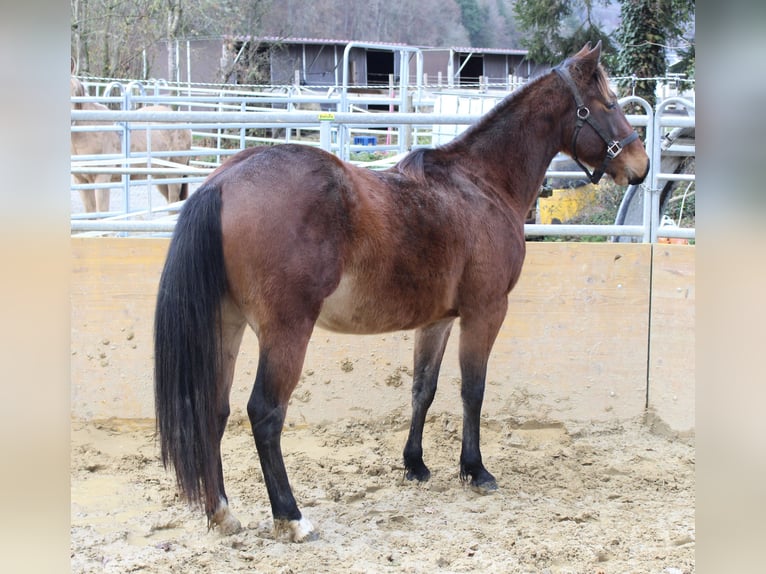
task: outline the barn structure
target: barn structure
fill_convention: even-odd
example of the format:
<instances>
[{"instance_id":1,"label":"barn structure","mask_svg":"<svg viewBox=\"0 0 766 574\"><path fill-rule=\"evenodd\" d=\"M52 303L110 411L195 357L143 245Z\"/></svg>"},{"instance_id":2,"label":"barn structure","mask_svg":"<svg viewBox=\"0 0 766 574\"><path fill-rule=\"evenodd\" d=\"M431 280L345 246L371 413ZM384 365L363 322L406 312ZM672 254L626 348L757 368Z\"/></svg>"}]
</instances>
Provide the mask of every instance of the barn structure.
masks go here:
<instances>
[{"instance_id":1,"label":"barn structure","mask_svg":"<svg viewBox=\"0 0 766 574\"><path fill-rule=\"evenodd\" d=\"M542 71L541 66L535 64L527 58L528 50L516 49L501 49L458 47L449 48L424 48L424 70L430 79L437 79L442 73L448 86L460 86L467 87L479 85L481 80L487 85L506 85L511 77L520 81L524 81Z\"/></svg>"},{"instance_id":2,"label":"barn structure","mask_svg":"<svg viewBox=\"0 0 766 574\"><path fill-rule=\"evenodd\" d=\"M527 60L527 50L459 47L415 47L402 44L370 43L328 39L230 36L212 39L195 39L160 43L147 59L146 77L181 82L208 83L290 85L298 83L309 87L338 86L342 83L344 50L349 49L349 86L388 86L391 76L398 84L402 68L400 54L405 51L413 58L416 51L422 54L423 71L429 83L460 87L478 85L481 77L487 85L507 85L510 78L522 82L540 72L541 66ZM174 51L178 65L174 75L168 73L169 50ZM410 76L414 74L415 66L410 66ZM410 77L410 84L417 78Z\"/></svg>"}]
</instances>

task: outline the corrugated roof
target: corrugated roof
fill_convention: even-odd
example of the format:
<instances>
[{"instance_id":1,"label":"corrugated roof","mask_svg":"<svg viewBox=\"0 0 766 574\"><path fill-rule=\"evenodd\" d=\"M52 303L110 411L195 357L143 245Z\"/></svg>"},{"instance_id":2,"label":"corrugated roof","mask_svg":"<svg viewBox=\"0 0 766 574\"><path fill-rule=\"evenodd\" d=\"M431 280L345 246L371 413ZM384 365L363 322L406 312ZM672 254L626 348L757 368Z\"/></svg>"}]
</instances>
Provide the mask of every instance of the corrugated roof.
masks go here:
<instances>
[{"instance_id":1,"label":"corrugated roof","mask_svg":"<svg viewBox=\"0 0 766 574\"><path fill-rule=\"evenodd\" d=\"M454 46L456 47L438 48L440 47L430 48L432 47L422 49L425 51L452 50L456 52L463 53L496 54L527 56L529 50L519 49L484 48L460 47Z\"/></svg>"},{"instance_id":2,"label":"corrugated roof","mask_svg":"<svg viewBox=\"0 0 766 574\"><path fill-rule=\"evenodd\" d=\"M287 44L328 45L333 45L344 46L350 43L355 42L378 45L383 48L388 47L394 48L401 47L417 47L425 51L452 50L456 52L465 53L499 54L525 56L528 54L528 50L518 49L488 48L458 47L451 47L413 46L408 44L400 43L370 41L317 38L282 37L271 36L232 35L223 37L227 40Z\"/></svg>"}]
</instances>

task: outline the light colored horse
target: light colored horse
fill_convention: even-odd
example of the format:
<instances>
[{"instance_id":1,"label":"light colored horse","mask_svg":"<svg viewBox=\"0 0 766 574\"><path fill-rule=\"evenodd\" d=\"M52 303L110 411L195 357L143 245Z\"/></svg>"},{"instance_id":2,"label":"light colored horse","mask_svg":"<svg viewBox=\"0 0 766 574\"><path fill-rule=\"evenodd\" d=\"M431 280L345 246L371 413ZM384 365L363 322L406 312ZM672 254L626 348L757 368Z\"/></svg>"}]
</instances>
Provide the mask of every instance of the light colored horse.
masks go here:
<instances>
[{"instance_id":1,"label":"light colored horse","mask_svg":"<svg viewBox=\"0 0 766 574\"><path fill-rule=\"evenodd\" d=\"M146 153L148 141L152 152L179 151L188 151L191 146L191 131L187 129L132 129L130 137L130 150L134 153ZM116 131L73 131L71 133L71 155L109 155L120 154L122 150L120 137ZM94 189L81 189L80 194L86 212L109 211L110 188L105 187ZM185 199L188 195L188 183L156 183L157 188L169 203ZM105 173L95 174L73 173L72 177L75 184L103 184L120 181L121 176L116 173ZM74 102L71 109L94 110L107 110L107 106L94 102ZM75 77L71 77L71 95L81 97L86 95L83 84ZM178 164L188 165L189 156L180 155L162 158ZM142 111L173 111L167 106L156 105L141 108ZM110 122L98 121L78 122L71 125L98 125L109 126ZM131 174L131 180L146 180L145 174ZM134 123L131 127L136 128L151 125L146 123ZM145 164L130 164L134 167L147 166ZM151 138L146 138L149 131Z\"/></svg>"}]
</instances>

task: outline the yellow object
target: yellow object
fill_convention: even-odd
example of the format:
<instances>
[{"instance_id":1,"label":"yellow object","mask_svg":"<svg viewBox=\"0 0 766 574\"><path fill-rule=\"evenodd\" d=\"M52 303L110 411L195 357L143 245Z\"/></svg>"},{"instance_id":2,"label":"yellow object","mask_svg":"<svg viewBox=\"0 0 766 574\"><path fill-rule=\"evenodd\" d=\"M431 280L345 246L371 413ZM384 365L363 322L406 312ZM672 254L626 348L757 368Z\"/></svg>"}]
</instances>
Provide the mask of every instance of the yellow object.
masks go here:
<instances>
[{"instance_id":1,"label":"yellow object","mask_svg":"<svg viewBox=\"0 0 766 574\"><path fill-rule=\"evenodd\" d=\"M554 189L552 195L546 198L541 197L538 201L539 223L543 224L560 223L565 223L588 207L595 205L598 199L598 187L592 184L588 184L574 189Z\"/></svg>"}]
</instances>

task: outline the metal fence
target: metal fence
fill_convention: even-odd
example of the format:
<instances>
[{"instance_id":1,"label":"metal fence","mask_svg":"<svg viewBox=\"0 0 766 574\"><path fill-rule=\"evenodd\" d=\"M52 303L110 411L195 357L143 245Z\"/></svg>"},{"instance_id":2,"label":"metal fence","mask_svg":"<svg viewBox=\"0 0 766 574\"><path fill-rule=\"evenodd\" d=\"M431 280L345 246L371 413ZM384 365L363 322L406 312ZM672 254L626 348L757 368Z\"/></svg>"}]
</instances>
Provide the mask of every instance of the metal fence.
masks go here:
<instances>
[{"instance_id":1,"label":"metal fence","mask_svg":"<svg viewBox=\"0 0 766 574\"><path fill-rule=\"evenodd\" d=\"M189 128L193 133L192 149L146 154L131 153L124 143L122 155L71 156L71 172L83 174L112 173L121 175L121 183L101 184L120 190L121 209L103 213L71 213L71 232L95 234L134 233L170 233L180 204L167 205L151 192L152 184L187 181L192 189L226 158L247 146L289 142L318 146L346 160L375 169L387 168L410 149L431 146L438 126L466 126L478 120L478 115L432 113L439 93L419 89L415 92L397 93L395 89L375 94L355 94L332 86L324 94L294 86L272 88L260 92L244 91L231 87L198 88L174 87L158 82L148 84L112 82L98 87L102 97L73 97L72 102L97 101L117 110L71 110L72 132L114 130L127 142L133 129ZM637 223L617 225L525 225L526 236L606 236L653 243L661 237L695 239L695 228L662 227L661 195L669 182L694 182L694 174L662 170L662 158L695 156L693 140L678 144L667 138L675 128L695 128L694 98L673 97L662 100L654 109L642 98L630 97L620 100L621 105L640 109L642 113L628 115L631 124L644 130L646 147L652 161L646 181L629 195L640 200L643 214ZM581 171L556 171L556 158L545 176L552 178L582 179ZM144 111L139 107L160 104L174 107L172 112ZM189 155L189 165L172 164L165 157ZM71 192L99 187L95 184L72 184ZM147 180L133 181L130 175L144 175ZM149 125L134 126L138 122L153 122ZM83 125L92 122L104 122L99 125Z\"/></svg>"}]
</instances>

